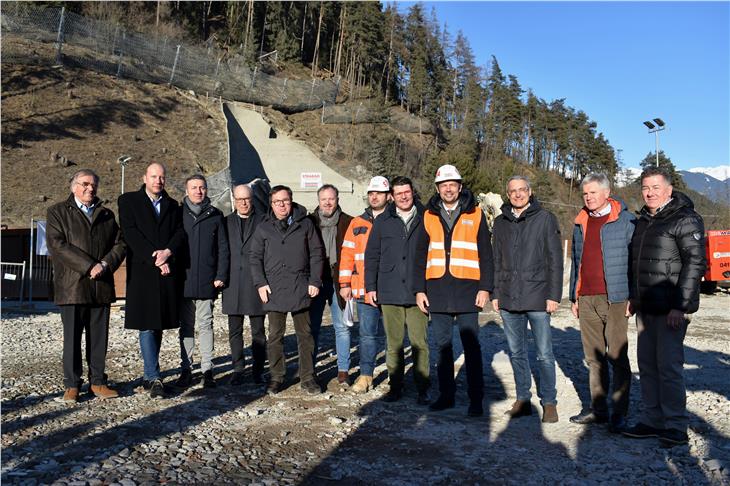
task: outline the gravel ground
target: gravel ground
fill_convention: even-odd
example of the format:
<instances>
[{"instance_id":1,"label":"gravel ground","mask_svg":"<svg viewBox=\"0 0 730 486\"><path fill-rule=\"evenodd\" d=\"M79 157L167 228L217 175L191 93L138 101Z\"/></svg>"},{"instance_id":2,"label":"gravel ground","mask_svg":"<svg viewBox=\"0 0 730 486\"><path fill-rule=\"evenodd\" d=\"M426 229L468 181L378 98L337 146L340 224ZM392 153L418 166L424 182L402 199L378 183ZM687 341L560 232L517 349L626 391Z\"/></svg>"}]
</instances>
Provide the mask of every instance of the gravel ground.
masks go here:
<instances>
[{"instance_id":1,"label":"gravel ground","mask_svg":"<svg viewBox=\"0 0 730 486\"><path fill-rule=\"evenodd\" d=\"M230 372L225 318L217 308L215 368L220 386L206 391L198 381L191 389L164 400L150 400L140 387L142 368L136 333L123 330L123 310L113 308L107 371L122 397L104 401L84 393L78 405L63 404L61 363L62 331L59 315L50 305L45 313L18 313L5 305L2 316L2 482L8 484L229 484L383 484L545 484L637 483L730 484L730 294L720 293L704 298L685 339L690 445L665 449L654 440L631 440L609 434L602 426L579 426L567 421L590 398L577 325L565 302L553 319L554 348L558 364L559 424L541 424L538 414L509 422L503 414L514 399L514 387L503 333L497 315L491 312L480 316L486 390L484 418L467 419L463 356L458 359L458 391L456 408L436 414L416 404L412 377L407 377L406 397L393 405L377 400L387 389L386 372L380 355L375 390L359 397L335 386L334 332L328 322L322 332L318 372L327 389L319 396L305 395L292 379L287 390L275 397L264 396L264 388L251 382L235 388L227 383ZM167 382L174 380L179 370L177 332L166 332L161 356ZM635 416L640 408L635 329L630 327L630 355L634 372L631 413ZM290 322L286 340L290 376L296 369L296 342Z\"/></svg>"}]
</instances>

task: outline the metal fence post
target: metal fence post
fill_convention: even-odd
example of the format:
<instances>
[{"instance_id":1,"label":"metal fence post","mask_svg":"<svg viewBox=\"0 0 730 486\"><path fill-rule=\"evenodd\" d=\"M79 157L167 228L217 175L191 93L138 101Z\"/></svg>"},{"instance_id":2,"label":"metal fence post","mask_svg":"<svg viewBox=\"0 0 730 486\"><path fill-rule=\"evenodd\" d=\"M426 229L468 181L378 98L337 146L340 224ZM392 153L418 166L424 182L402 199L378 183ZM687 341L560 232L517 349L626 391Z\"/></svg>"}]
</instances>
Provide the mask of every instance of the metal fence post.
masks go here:
<instances>
[{"instance_id":1,"label":"metal fence post","mask_svg":"<svg viewBox=\"0 0 730 486\"><path fill-rule=\"evenodd\" d=\"M181 45L178 45L177 48L175 57L172 69L171 76L169 81L169 85L172 85L178 61L180 50Z\"/></svg>"},{"instance_id":2,"label":"metal fence post","mask_svg":"<svg viewBox=\"0 0 730 486\"><path fill-rule=\"evenodd\" d=\"M57 46L56 59L56 63L59 64L61 63L61 54L63 39L63 31L65 19L65 7L62 7L57 36L57 40L56 42Z\"/></svg>"},{"instance_id":3,"label":"metal fence post","mask_svg":"<svg viewBox=\"0 0 730 486\"><path fill-rule=\"evenodd\" d=\"M30 241L29 256L30 260L29 267L29 284L28 288L29 296L28 301L31 305L33 301L33 267L35 247L33 239L34 233L34 220L35 219L31 218L30 233Z\"/></svg>"},{"instance_id":4,"label":"metal fence post","mask_svg":"<svg viewBox=\"0 0 730 486\"><path fill-rule=\"evenodd\" d=\"M120 79L122 71L123 53L123 46L125 45L126 37L126 32L122 32L122 40L120 48L118 66L116 77Z\"/></svg>"}]
</instances>

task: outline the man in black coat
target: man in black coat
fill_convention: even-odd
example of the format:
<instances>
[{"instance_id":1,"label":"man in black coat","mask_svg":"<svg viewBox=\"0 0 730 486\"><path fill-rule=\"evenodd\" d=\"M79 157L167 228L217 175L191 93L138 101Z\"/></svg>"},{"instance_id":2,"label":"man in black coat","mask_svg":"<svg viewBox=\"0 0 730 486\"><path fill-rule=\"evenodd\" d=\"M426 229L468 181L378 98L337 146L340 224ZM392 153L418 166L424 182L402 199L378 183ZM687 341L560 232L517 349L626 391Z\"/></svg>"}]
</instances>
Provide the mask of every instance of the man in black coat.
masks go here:
<instances>
[{"instance_id":1,"label":"man in black coat","mask_svg":"<svg viewBox=\"0 0 730 486\"><path fill-rule=\"evenodd\" d=\"M187 178L185 182L186 194L183 200L183 223L187 238L187 245L184 262L186 273L181 310L181 318L179 335L181 351L181 374L176 384L180 388L189 387L192 381L192 366L196 327L200 340L200 351L201 357L200 368L203 375L203 387L212 389L216 384L213 374L214 333L213 328L213 307L219 291L225 286L228 279L229 261L229 250L223 214L211 204L207 194L207 182L202 175L197 174Z\"/></svg>"},{"instance_id":2,"label":"man in black coat","mask_svg":"<svg viewBox=\"0 0 730 486\"><path fill-rule=\"evenodd\" d=\"M251 241L255 230L265 217L254 209L252 189L247 185L237 185L232 189L235 211L226 218L230 258L229 286L223 290L222 307L223 313L228 315L229 340L233 370L233 374L230 382L233 386L242 384L245 364L244 353L243 324L245 316L248 316L251 328L252 340L251 348L253 360L252 375L253 381L258 384L262 382L262 377L266 356L266 338L264 324L265 313L257 291L253 284L250 262Z\"/></svg>"},{"instance_id":3,"label":"man in black coat","mask_svg":"<svg viewBox=\"0 0 730 486\"><path fill-rule=\"evenodd\" d=\"M113 273L118 268L125 256L125 247L113 212L104 206L97 196L99 177L90 169L83 169L76 172L71 180L71 193L67 199L50 207L47 212L46 236L53 266L54 301L60 307L63 326L63 342L64 402L77 402L82 379L82 335L86 331L86 354L91 392L99 398L114 398L119 394L107 386L104 370L107 351L110 304L115 301L115 294Z\"/></svg>"},{"instance_id":4,"label":"man in black coat","mask_svg":"<svg viewBox=\"0 0 730 486\"><path fill-rule=\"evenodd\" d=\"M495 280L492 304L495 311L500 313L509 347L517 397L511 409L506 412L512 419L532 413L530 388L532 380L527 347L527 327L528 321L536 344L539 375L538 393L543 409L543 423L558 422L555 360L552 346L550 322L551 314L557 310L562 296L563 266L559 225L556 217L542 207L532 193L528 178L521 176L512 176L507 183L508 202L502 206L502 214L495 219L493 248L495 273Z\"/></svg>"},{"instance_id":5,"label":"man in black coat","mask_svg":"<svg viewBox=\"0 0 730 486\"><path fill-rule=\"evenodd\" d=\"M464 350L469 400L468 415L472 417L483 416L483 370L479 332L478 315L488 301L490 292L493 288L493 261L490 234L485 216L477 204L472 192L461 184L462 178L456 167L447 164L440 167L436 174L435 181L437 192L430 200L424 215L424 224L420 232L415 258L417 274L414 278L414 289L418 306L424 314L430 314L432 336L439 353L437 370L440 395L436 401L430 405L430 410L439 411L454 407L456 389L452 340L454 325L458 326L460 338Z\"/></svg>"},{"instance_id":6,"label":"man in black coat","mask_svg":"<svg viewBox=\"0 0 730 486\"><path fill-rule=\"evenodd\" d=\"M429 347L427 334L428 317L417 307L413 282L415 271L415 256L417 236L423 223L423 208L417 204L410 178L398 176L392 180L391 189L394 202L374 222L365 252L365 289L372 306L381 306L387 345L386 359L390 388L383 400L390 403L401 399L405 368L404 341L406 328L412 349L414 376L418 395L417 402L421 405L428 405L428 392L430 385Z\"/></svg>"},{"instance_id":7,"label":"man in black coat","mask_svg":"<svg viewBox=\"0 0 730 486\"><path fill-rule=\"evenodd\" d=\"M285 186L274 186L270 195L271 213L255 230L251 247L250 261L254 285L258 292L269 320L269 336L268 351L271 379L267 389L267 394L275 394L282 390L286 372L283 343L287 313L291 313L298 342L300 387L309 394L322 393L315 379L312 353L315 348L310 326L309 309L312 298L316 297L322 284L324 257L323 245L305 208L293 202L291 189Z\"/></svg>"},{"instance_id":8,"label":"man in black coat","mask_svg":"<svg viewBox=\"0 0 730 486\"><path fill-rule=\"evenodd\" d=\"M631 243L632 264L631 269L629 314L637 312L637 356L640 375L643 415L638 423L622 433L633 438L659 437L664 445L687 444L687 434L686 393L683 375L684 354L683 343L689 321L689 315L699 310L699 283L705 271L705 244L703 219L694 211L692 201L684 194L673 189L670 176L664 169L651 167L641 174L641 189L645 204L640 213Z\"/></svg>"},{"instance_id":9,"label":"man in black coat","mask_svg":"<svg viewBox=\"0 0 730 486\"><path fill-rule=\"evenodd\" d=\"M144 184L139 190L121 195L118 200L120 224L124 240L127 244L127 276L125 318L125 328L139 330L140 347L144 363L144 388L149 389L151 398L163 397L165 392L160 373L159 358L163 329L179 328L179 306L181 301L184 272L176 258L185 251L185 232L183 227L181 208L165 191L166 173L164 166L158 163L152 163L147 167L143 180Z\"/></svg>"}]
</instances>

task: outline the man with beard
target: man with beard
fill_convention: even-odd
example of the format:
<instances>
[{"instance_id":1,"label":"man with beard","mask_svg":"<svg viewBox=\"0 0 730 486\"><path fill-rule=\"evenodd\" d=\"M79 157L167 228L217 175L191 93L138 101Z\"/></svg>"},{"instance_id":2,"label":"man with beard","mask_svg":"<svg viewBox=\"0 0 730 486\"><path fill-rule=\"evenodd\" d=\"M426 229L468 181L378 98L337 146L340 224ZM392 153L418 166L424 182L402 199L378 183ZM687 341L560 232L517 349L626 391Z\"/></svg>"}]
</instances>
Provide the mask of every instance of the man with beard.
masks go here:
<instances>
[{"instance_id":1,"label":"man with beard","mask_svg":"<svg viewBox=\"0 0 730 486\"><path fill-rule=\"evenodd\" d=\"M349 386L350 351L350 330L343 320L344 300L339 294L339 288L336 278L336 274L345 233L353 217L342 211L339 205L339 193L337 188L329 183L320 187L318 191L318 206L311 215L313 221L323 242L325 253L325 262L322 278L322 287L318 295L312 299L310 310L310 318L312 333L314 341L314 361L316 367L316 356L318 352L318 342L321 325L325 308L329 305L332 322L335 334L338 373L337 378L338 384L342 386Z\"/></svg>"},{"instance_id":2,"label":"man with beard","mask_svg":"<svg viewBox=\"0 0 730 486\"><path fill-rule=\"evenodd\" d=\"M378 340L379 330L382 326L382 316L379 308L370 304L365 289L365 269L364 260L367 244L374 220L384 212L389 199L390 186L388 180L381 176L374 176L367 187L368 207L363 214L353 219L348 227L343 240L339 268L340 296L345 300L356 299L359 323L360 355L360 374L351 389L355 393L366 393L373 386L373 377L378 349Z\"/></svg>"}]
</instances>

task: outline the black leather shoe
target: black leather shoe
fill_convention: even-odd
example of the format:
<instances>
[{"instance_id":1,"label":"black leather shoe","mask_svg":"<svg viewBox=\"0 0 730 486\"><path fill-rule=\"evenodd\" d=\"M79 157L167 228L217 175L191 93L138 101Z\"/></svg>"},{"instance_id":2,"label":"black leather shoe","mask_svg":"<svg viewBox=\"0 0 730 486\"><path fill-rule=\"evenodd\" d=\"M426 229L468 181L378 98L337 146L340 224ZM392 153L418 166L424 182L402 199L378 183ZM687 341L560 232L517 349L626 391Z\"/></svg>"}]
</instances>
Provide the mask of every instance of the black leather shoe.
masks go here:
<instances>
[{"instance_id":1,"label":"black leather shoe","mask_svg":"<svg viewBox=\"0 0 730 486\"><path fill-rule=\"evenodd\" d=\"M203 387L206 388L216 388L217 384L214 378L212 370L208 370L203 373Z\"/></svg>"},{"instance_id":2,"label":"black leather shoe","mask_svg":"<svg viewBox=\"0 0 730 486\"><path fill-rule=\"evenodd\" d=\"M440 411L454 407L455 403L453 398L447 398L442 395L440 395L435 402L430 405L429 408L432 411Z\"/></svg>"},{"instance_id":3,"label":"black leather shoe","mask_svg":"<svg viewBox=\"0 0 730 486\"><path fill-rule=\"evenodd\" d=\"M174 387L181 389L185 389L191 386L192 382L192 372L189 370L183 370L175 383Z\"/></svg>"},{"instance_id":4,"label":"black leather shoe","mask_svg":"<svg viewBox=\"0 0 730 486\"><path fill-rule=\"evenodd\" d=\"M230 385L238 386L243 384L245 381L243 372L234 372L231 377L230 382L229 380Z\"/></svg>"},{"instance_id":5,"label":"black leather shoe","mask_svg":"<svg viewBox=\"0 0 730 486\"><path fill-rule=\"evenodd\" d=\"M418 405L428 405L430 402L428 392L424 391L419 391L418 394L417 399L416 401Z\"/></svg>"},{"instance_id":6,"label":"black leather shoe","mask_svg":"<svg viewBox=\"0 0 730 486\"><path fill-rule=\"evenodd\" d=\"M466 414L470 417L479 417L483 416L484 412L483 407L481 400L479 401L471 401Z\"/></svg>"},{"instance_id":7,"label":"black leather shoe","mask_svg":"<svg viewBox=\"0 0 730 486\"><path fill-rule=\"evenodd\" d=\"M599 414L590 409L581 412L580 414L570 417L569 420L570 422L578 424L599 424L608 422L608 416L604 414Z\"/></svg>"},{"instance_id":8,"label":"black leather shoe","mask_svg":"<svg viewBox=\"0 0 730 486\"><path fill-rule=\"evenodd\" d=\"M616 414L611 416L608 428L609 432L616 434L623 432L627 427L627 423L624 415Z\"/></svg>"},{"instance_id":9,"label":"black leather shoe","mask_svg":"<svg viewBox=\"0 0 730 486\"><path fill-rule=\"evenodd\" d=\"M282 391L283 387L283 383L276 381L271 381L268 385L266 390L266 394L271 395L275 395Z\"/></svg>"},{"instance_id":10,"label":"black leather shoe","mask_svg":"<svg viewBox=\"0 0 730 486\"><path fill-rule=\"evenodd\" d=\"M635 425L622 431L621 434L627 437L641 439L648 438L653 438L658 437L665 432L663 429L658 429L639 422Z\"/></svg>"},{"instance_id":11,"label":"black leather shoe","mask_svg":"<svg viewBox=\"0 0 730 486\"><path fill-rule=\"evenodd\" d=\"M401 399L402 397L402 391L398 389L392 389L392 388L382 397L382 401L390 403L395 402Z\"/></svg>"},{"instance_id":12,"label":"black leather shoe","mask_svg":"<svg viewBox=\"0 0 730 486\"><path fill-rule=\"evenodd\" d=\"M688 443L688 436L686 432L678 429L666 429L659 434L659 439L661 444L668 447L679 445L683 445Z\"/></svg>"},{"instance_id":13,"label":"black leather shoe","mask_svg":"<svg viewBox=\"0 0 730 486\"><path fill-rule=\"evenodd\" d=\"M165 390L162 381L158 379L159 380L152 380L150 386L149 393L151 399L160 398L165 398Z\"/></svg>"}]
</instances>

